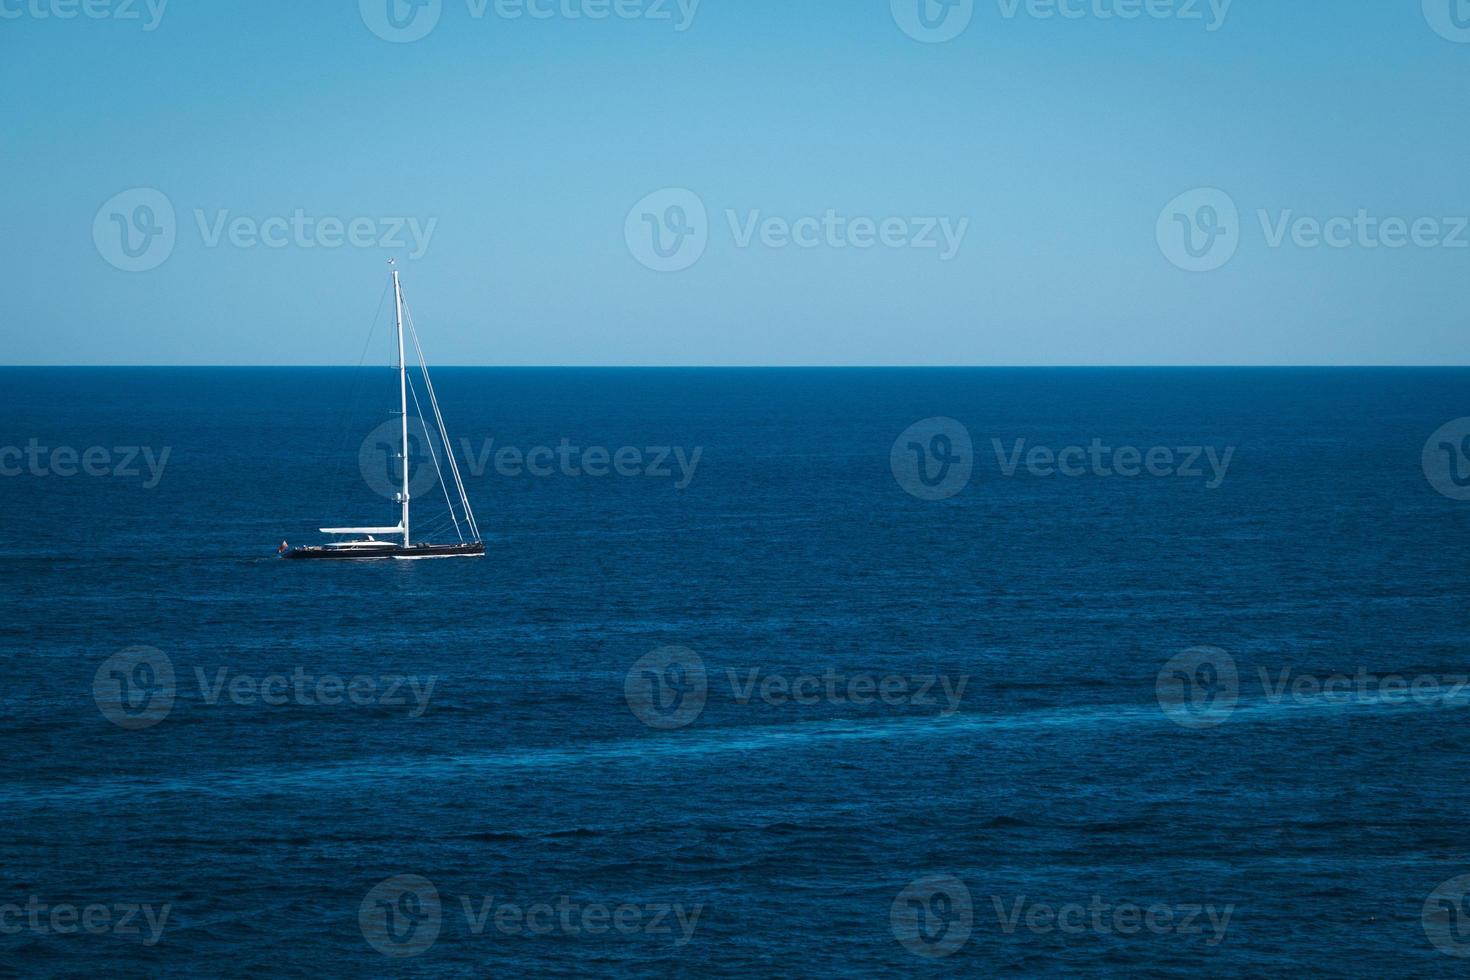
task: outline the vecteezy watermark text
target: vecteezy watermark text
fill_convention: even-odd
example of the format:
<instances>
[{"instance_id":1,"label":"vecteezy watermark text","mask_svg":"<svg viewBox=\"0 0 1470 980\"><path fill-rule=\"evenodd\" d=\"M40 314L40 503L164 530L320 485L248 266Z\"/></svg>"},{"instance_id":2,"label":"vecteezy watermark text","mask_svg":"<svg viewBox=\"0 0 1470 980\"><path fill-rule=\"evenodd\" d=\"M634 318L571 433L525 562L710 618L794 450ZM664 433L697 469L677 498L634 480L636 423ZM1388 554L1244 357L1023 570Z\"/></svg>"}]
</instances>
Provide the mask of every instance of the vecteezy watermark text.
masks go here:
<instances>
[{"instance_id":1,"label":"vecteezy watermark text","mask_svg":"<svg viewBox=\"0 0 1470 980\"><path fill-rule=\"evenodd\" d=\"M504 479L538 478L641 478L673 481L674 489L681 491L691 486L703 457L704 447L662 446L584 446L564 436L555 446L498 445L495 437L486 437L477 445L469 438L460 439L457 461L468 478L480 479L489 471ZM402 491L404 458L398 449L402 438L402 421L393 417L370 430L359 447L359 468L365 482L379 495L392 500ZM408 427L409 449L407 456L410 496L415 497L431 492L438 483L440 461L448 468L442 440L418 418L410 418Z\"/></svg>"},{"instance_id":2,"label":"vecteezy watermark text","mask_svg":"<svg viewBox=\"0 0 1470 980\"><path fill-rule=\"evenodd\" d=\"M1014 20L1021 16L1037 20L1081 20L1086 19L1131 21L1143 19L1195 22L1203 25L1206 31L1212 33L1224 26L1234 0L995 0L1002 16L1005 20Z\"/></svg>"},{"instance_id":3,"label":"vecteezy watermark text","mask_svg":"<svg viewBox=\"0 0 1470 980\"><path fill-rule=\"evenodd\" d=\"M211 250L226 246L239 249L379 249L406 252L409 259L419 259L427 253L439 219L408 216L340 216L313 214L299 207L286 214L260 216L240 215L228 209L194 209L191 216L202 246ZM147 272L160 266L171 257L179 238L179 223L172 199L155 188L134 188L118 194L101 205L93 219L93 241L100 256L111 265L124 272Z\"/></svg>"},{"instance_id":4,"label":"vecteezy watermark text","mask_svg":"<svg viewBox=\"0 0 1470 980\"><path fill-rule=\"evenodd\" d=\"M170 0L0 0L0 21L27 19L40 21L51 20L68 21L80 18L96 21L140 22L143 32L152 32L160 26Z\"/></svg>"},{"instance_id":5,"label":"vecteezy watermark text","mask_svg":"<svg viewBox=\"0 0 1470 980\"><path fill-rule=\"evenodd\" d=\"M350 677L329 673L318 675L309 674L298 665L290 674L276 673L261 675L234 673L227 667L218 667L208 674L204 668L195 667L193 671L201 698L207 705L216 705L222 700L241 706L260 704L277 707L292 704L300 706L327 706L350 705L360 707L407 707L406 717L419 719L426 711L438 678L391 674L379 675L356 674Z\"/></svg>"},{"instance_id":6,"label":"vecteezy watermark text","mask_svg":"<svg viewBox=\"0 0 1470 980\"><path fill-rule=\"evenodd\" d=\"M491 894L457 896L457 906L463 917L464 932L477 938L492 930L500 935L522 937L606 935L669 937L676 948L690 943L706 906L702 902L687 906L681 902L606 903L580 901L563 894L544 901L511 900ZM435 885L419 875L399 875L379 883L370 890L359 907L359 926L368 944L384 956L405 958L424 954L437 940L444 925L445 906Z\"/></svg>"},{"instance_id":7,"label":"vecteezy watermark text","mask_svg":"<svg viewBox=\"0 0 1470 980\"><path fill-rule=\"evenodd\" d=\"M483 438L478 446L469 438L460 439L457 460L468 477L479 479L491 471L501 478L636 478L672 480L674 488L681 491L691 486L703 457L704 447L662 446L584 446L564 436L555 446L497 445L496 437ZM359 448L359 469L366 483L381 496L393 500L402 488L404 459L398 450L402 437L402 422L394 417L380 424L367 434ZM408 459L410 496L421 496L438 485L438 462L446 462L442 439L418 418L410 418L408 427L409 445Z\"/></svg>"},{"instance_id":8,"label":"vecteezy watermark text","mask_svg":"<svg viewBox=\"0 0 1470 980\"><path fill-rule=\"evenodd\" d=\"M1363 207L1348 215L1302 215L1290 208L1273 211L1257 209L1256 217L1264 244L1273 251L1291 247L1302 250L1328 249L1399 250L1404 248L1459 250L1470 249L1470 216L1436 215L1410 217L1378 215ZM1241 244L1245 228L1237 203L1228 193L1217 188L1199 188L1181 194L1167 204L1156 222L1156 239L1162 254L1177 267L1190 272L1209 272L1222 268L1234 257Z\"/></svg>"},{"instance_id":9,"label":"vecteezy watermark text","mask_svg":"<svg viewBox=\"0 0 1470 980\"><path fill-rule=\"evenodd\" d=\"M37 935L98 935L141 936L143 946L155 946L162 937L173 906L167 902L158 908L150 904L116 903L111 904L93 903L82 906L68 903L49 903L33 895L22 905L11 901L0 905L0 935L15 935L26 932Z\"/></svg>"},{"instance_id":10,"label":"vecteezy watermark text","mask_svg":"<svg viewBox=\"0 0 1470 980\"><path fill-rule=\"evenodd\" d=\"M1007 936L1023 931L1039 935L1055 933L1072 936L1088 934L1107 935L1206 936L1205 943L1213 948L1225 940L1235 904L1153 903L1147 905L1130 901L1115 901L1093 894L1088 900L1056 903L1034 901L1028 896L988 896L998 929ZM939 876L914 881L900 892L890 907L890 926L897 942L916 955L932 959L947 957L963 948L980 922L970 888L957 877Z\"/></svg>"},{"instance_id":11,"label":"vecteezy watermark text","mask_svg":"<svg viewBox=\"0 0 1470 980\"><path fill-rule=\"evenodd\" d=\"M767 671L758 666L744 669L727 668L724 672L728 701L743 707L757 702L772 707L829 705L861 708L870 706L935 708L942 718L958 712L970 680L969 676L842 673L829 668L821 673L793 674ZM695 651L681 647L664 647L646 654L625 674L624 697L634 715L650 727L665 730L686 727L699 717L712 692L703 660Z\"/></svg>"},{"instance_id":12,"label":"vecteezy watermark text","mask_svg":"<svg viewBox=\"0 0 1470 980\"><path fill-rule=\"evenodd\" d=\"M1144 933L1157 936L1172 935L1207 935L1206 946L1217 946L1224 940L1235 908L1233 903L1218 909L1214 904L1172 904L1154 903L1146 906L1126 901L1114 903L1094 894L1086 903L1072 902L1056 905L1032 901L1025 895L1007 899L992 894L990 901L1001 930L1009 935L1021 930L1040 935L1056 932L1066 935L1092 934L1132 936Z\"/></svg>"},{"instance_id":13,"label":"vecteezy watermark text","mask_svg":"<svg viewBox=\"0 0 1470 980\"><path fill-rule=\"evenodd\" d=\"M732 244L738 249L763 248L773 250L797 249L866 250L874 249L932 251L945 263L957 257L969 230L970 218L938 216L854 216L829 207L820 214L790 217L766 215L761 209L725 209L724 216ZM685 188L667 188L648 195L633 206L625 218L624 235L629 252L641 265L658 272L678 272L692 267L703 256L713 235L706 205L700 196Z\"/></svg>"},{"instance_id":14,"label":"vecteezy watermark text","mask_svg":"<svg viewBox=\"0 0 1470 980\"><path fill-rule=\"evenodd\" d=\"M289 672L254 674L234 671L225 665L210 670L195 666L192 671L199 700L210 707L225 702L238 706L335 706L405 708L405 716L416 720L426 712L438 678L385 674L356 674L347 676L331 673L312 674L300 665ZM173 660L161 651L150 647L133 647L110 656L95 672L92 694L102 715L117 726L131 730L152 727L167 718L180 692Z\"/></svg>"},{"instance_id":15,"label":"vecteezy watermark text","mask_svg":"<svg viewBox=\"0 0 1470 980\"><path fill-rule=\"evenodd\" d=\"M486 438L476 452L467 439L462 442L468 472L475 477L482 476L493 462L495 472L502 477L517 478L526 475L543 478L559 475L567 477L589 476L597 478L615 475L620 477L675 478L674 489L684 490L692 483L703 453L703 446L687 450L681 446L632 447L626 446L615 449L598 446L582 447L563 437L556 447L538 446L529 449L513 446L503 446L496 450L494 438Z\"/></svg>"},{"instance_id":16,"label":"vecteezy watermark text","mask_svg":"<svg viewBox=\"0 0 1470 980\"><path fill-rule=\"evenodd\" d=\"M1129 478L1145 475L1162 478L1205 479L1204 488L1213 490L1222 486L1235 452L1235 447L1194 446L1112 447L1095 437L1086 447L1074 445L1056 449L1043 445L1027 447L1027 439L1015 439L1008 447L998 439L992 439L991 444L1002 476L1013 477L1023 467L1032 476L1047 478L1057 475L1070 478L1119 476Z\"/></svg>"},{"instance_id":17,"label":"vecteezy watermark text","mask_svg":"<svg viewBox=\"0 0 1470 980\"><path fill-rule=\"evenodd\" d=\"M743 249L757 243L768 249L798 248L863 249L872 248L938 250L939 261L950 261L957 255L969 228L970 219L937 216L872 218L841 215L835 209L828 209L820 216L796 217L764 216L760 209L741 212L725 210L725 218L736 246Z\"/></svg>"},{"instance_id":18,"label":"vecteezy watermark text","mask_svg":"<svg viewBox=\"0 0 1470 980\"><path fill-rule=\"evenodd\" d=\"M135 479L144 476L140 463L148 471L141 486L151 490L160 484L173 447L164 447L158 451L149 446L91 447L81 450L71 446L49 447L33 436L24 447L12 446L0 447L0 477L13 478L22 476L71 478L80 475L96 478L107 477Z\"/></svg>"},{"instance_id":19,"label":"vecteezy watermark text","mask_svg":"<svg viewBox=\"0 0 1470 980\"><path fill-rule=\"evenodd\" d=\"M438 224L437 217L422 221L416 217L357 217L313 216L298 207L288 216L273 216L262 218L232 214L229 210L218 210L210 214L198 208L193 214L203 244L208 248L218 248L223 241L236 248L247 249L261 247L280 249L289 247L335 249L343 247L406 250L408 259L420 259L427 251Z\"/></svg>"},{"instance_id":20,"label":"vecteezy watermark text","mask_svg":"<svg viewBox=\"0 0 1470 980\"><path fill-rule=\"evenodd\" d=\"M682 33L692 28L701 0L463 0L469 20L480 21L488 17L506 21L601 21L611 19L671 24L676 32ZM359 0L359 10L364 23L372 33L384 40L395 43L411 43L427 37L438 25L444 13L444 0Z\"/></svg>"},{"instance_id":21,"label":"vecteezy watermark text","mask_svg":"<svg viewBox=\"0 0 1470 980\"><path fill-rule=\"evenodd\" d=\"M1013 478L1022 472L1036 478L1126 478L1149 477L1199 480L1210 491L1223 486L1237 448L1206 445L1158 446L1112 445L1110 440L1094 437L1088 443L1059 446L1034 445L1024 438L990 440L997 471L1002 477ZM916 422L897 437L890 451L890 468L898 484L909 494L924 500L940 500L958 495L970 481L976 464L974 445L968 428L953 418L937 417Z\"/></svg>"},{"instance_id":22,"label":"vecteezy watermark text","mask_svg":"<svg viewBox=\"0 0 1470 980\"><path fill-rule=\"evenodd\" d=\"M996 9L1003 20L1012 21L1023 18L1040 21L1089 19L1103 21L1169 20L1202 24L1210 34L1224 26L1234 0L995 0ZM968 28L975 14L977 0L889 0L893 18L903 32L916 40L927 43L942 43L955 39Z\"/></svg>"},{"instance_id":23,"label":"vecteezy watermark text","mask_svg":"<svg viewBox=\"0 0 1470 980\"><path fill-rule=\"evenodd\" d=\"M893 707L903 706L938 707L940 716L947 717L958 711L970 678L966 675L955 678L944 675L907 675L841 674L829 668L821 674L804 674L792 675L765 672L758 666L743 671L727 668L725 674L734 702L744 706L754 701L777 707L789 704L812 706L820 704L866 706L877 704Z\"/></svg>"},{"instance_id":24,"label":"vecteezy watermark text","mask_svg":"<svg viewBox=\"0 0 1470 980\"><path fill-rule=\"evenodd\" d=\"M1259 666L1255 673L1260 687L1256 695L1266 705L1327 706L1365 705L1435 707L1470 702L1470 673L1413 674L1379 673L1360 665L1351 671L1324 674L1302 671L1290 666L1275 668ZM1238 707L1243 688L1237 662L1227 651L1214 647L1196 647L1172 657L1159 671L1156 681L1157 700L1167 717L1186 728L1210 728L1226 723Z\"/></svg>"}]
</instances>

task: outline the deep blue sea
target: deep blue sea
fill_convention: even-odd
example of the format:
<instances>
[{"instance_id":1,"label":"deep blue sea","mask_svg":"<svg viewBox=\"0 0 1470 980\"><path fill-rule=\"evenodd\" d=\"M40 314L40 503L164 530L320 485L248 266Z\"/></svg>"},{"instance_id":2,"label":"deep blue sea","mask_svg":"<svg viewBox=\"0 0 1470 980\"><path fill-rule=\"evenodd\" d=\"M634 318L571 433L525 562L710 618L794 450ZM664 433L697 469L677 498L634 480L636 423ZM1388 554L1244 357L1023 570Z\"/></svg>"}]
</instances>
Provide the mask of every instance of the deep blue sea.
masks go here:
<instances>
[{"instance_id":1,"label":"deep blue sea","mask_svg":"<svg viewBox=\"0 0 1470 980\"><path fill-rule=\"evenodd\" d=\"M1470 504L1468 442L1452 423L1470 416L1470 370L437 370L433 380L489 553L481 560L362 563L282 562L276 548L320 542L318 527L396 523L390 456L372 434L397 402L392 371L380 369L0 369L0 510L7 520L0 704L0 971L27 976L535 976L1200 975L1463 976L1470 953L1470 755ZM430 463L412 452L416 523L455 540Z\"/></svg>"}]
</instances>

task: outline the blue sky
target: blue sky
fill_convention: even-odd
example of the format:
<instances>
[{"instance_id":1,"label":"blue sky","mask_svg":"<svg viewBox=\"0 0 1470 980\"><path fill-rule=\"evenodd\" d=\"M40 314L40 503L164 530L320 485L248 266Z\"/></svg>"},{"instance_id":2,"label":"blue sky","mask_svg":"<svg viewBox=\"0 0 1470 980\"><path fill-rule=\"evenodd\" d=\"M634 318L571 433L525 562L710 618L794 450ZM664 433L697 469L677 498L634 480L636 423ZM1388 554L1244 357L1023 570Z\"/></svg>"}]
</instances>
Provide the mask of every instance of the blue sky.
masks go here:
<instances>
[{"instance_id":1,"label":"blue sky","mask_svg":"<svg viewBox=\"0 0 1470 980\"><path fill-rule=\"evenodd\" d=\"M950 11L928 0L616 0L560 0L439 0L438 11L396 0L398 21L425 37L393 42L386 0L170 0L93 0L89 18L78 0L0 0L1 165L0 252L7 275L0 334L9 364L356 364L392 256L397 258L431 361L442 364L661 365L1470 364L1469 282L1470 0L1136 0L978 0ZM940 44L919 25L919 2L938 31L964 30Z\"/></svg>"}]
</instances>

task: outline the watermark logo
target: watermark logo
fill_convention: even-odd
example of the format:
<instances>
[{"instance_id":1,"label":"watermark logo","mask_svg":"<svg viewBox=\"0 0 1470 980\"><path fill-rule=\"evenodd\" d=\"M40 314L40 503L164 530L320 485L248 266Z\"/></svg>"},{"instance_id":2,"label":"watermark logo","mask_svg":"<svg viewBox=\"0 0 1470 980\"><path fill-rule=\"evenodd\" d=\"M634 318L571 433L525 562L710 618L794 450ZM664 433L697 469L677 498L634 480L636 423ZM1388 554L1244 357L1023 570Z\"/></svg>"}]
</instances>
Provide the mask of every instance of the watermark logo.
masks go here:
<instances>
[{"instance_id":1,"label":"watermark logo","mask_svg":"<svg viewBox=\"0 0 1470 980\"><path fill-rule=\"evenodd\" d=\"M936 417L918 422L906 429L893 444L890 455L890 468L899 486L916 498L932 501L950 498L960 493L968 484L972 476L974 461L973 443L966 427L952 418Z\"/></svg>"},{"instance_id":2,"label":"watermark logo","mask_svg":"<svg viewBox=\"0 0 1470 980\"><path fill-rule=\"evenodd\" d=\"M932 959L947 957L960 950L968 941L973 927L974 915L972 896L965 883L954 877L936 877L915 881L900 892L890 907L890 925L894 936L903 947L919 956Z\"/></svg>"},{"instance_id":3,"label":"watermark logo","mask_svg":"<svg viewBox=\"0 0 1470 980\"><path fill-rule=\"evenodd\" d=\"M892 16L902 31L910 37L920 42L934 44L947 42L959 36L969 27L974 13L975 0L890 0Z\"/></svg>"},{"instance_id":4,"label":"watermark logo","mask_svg":"<svg viewBox=\"0 0 1470 980\"><path fill-rule=\"evenodd\" d=\"M624 232L627 246L634 258L645 267L658 272L677 272L690 268L700 260L708 245L710 227L706 207L698 195L685 188L667 188L650 194L637 203L627 215Z\"/></svg>"},{"instance_id":5,"label":"watermark logo","mask_svg":"<svg viewBox=\"0 0 1470 980\"><path fill-rule=\"evenodd\" d=\"M363 21L370 31L381 39L394 43L411 43L422 39L434 30L442 15L442 0L359 0L360 13Z\"/></svg>"},{"instance_id":6,"label":"watermark logo","mask_svg":"<svg viewBox=\"0 0 1470 980\"><path fill-rule=\"evenodd\" d=\"M416 875L399 875L384 880L369 891L360 905L358 919L361 932L368 944L383 955L395 958L406 958L420 955L433 946L439 936L443 914L438 891L429 879Z\"/></svg>"},{"instance_id":7,"label":"watermark logo","mask_svg":"<svg viewBox=\"0 0 1470 980\"><path fill-rule=\"evenodd\" d=\"M877 248L934 252L939 262L950 262L959 254L972 223L968 217L887 215L880 217L847 214L830 207L821 213L790 217L766 214L762 209L724 209L724 224L734 248L745 251L757 247L774 251L827 249L865 251ZM678 272L693 266L703 255L714 232L704 200L687 189L675 188L657 192L638 202L625 219L625 240L630 253L645 267L661 272Z\"/></svg>"},{"instance_id":8,"label":"watermark logo","mask_svg":"<svg viewBox=\"0 0 1470 980\"><path fill-rule=\"evenodd\" d=\"M1422 0L1424 16L1434 31L1447 40L1458 43L1470 43L1470 0Z\"/></svg>"},{"instance_id":9,"label":"watermark logo","mask_svg":"<svg viewBox=\"0 0 1470 980\"><path fill-rule=\"evenodd\" d=\"M757 702L774 708L829 706L865 708L879 704L889 707L938 708L939 717L947 718L959 711L971 678L967 675L958 676L931 674L908 675L846 674L829 668L819 674L767 672L758 666L745 669L725 668L728 700L743 707ZM711 690L709 677L699 656L684 648L665 648L643 657L625 677L625 697L633 713L651 727L663 729L681 728L691 723L706 706Z\"/></svg>"},{"instance_id":10,"label":"watermark logo","mask_svg":"<svg viewBox=\"0 0 1470 980\"><path fill-rule=\"evenodd\" d=\"M121 271L135 273L150 271L160 266L172 255L177 239L177 222L174 208L169 198L160 191L150 188L134 188L115 195L101 206L94 217L93 238L95 246L104 260Z\"/></svg>"},{"instance_id":11,"label":"watermark logo","mask_svg":"<svg viewBox=\"0 0 1470 980\"><path fill-rule=\"evenodd\" d=\"M402 420L395 416L373 429L363 441L359 450L359 468L364 480L373 491L386 499L397 500L403 491L404 466L409 468L409 497L423 496L438 484L438 472L434 462L444 459L444 448L436 433L430 432L422 418L414 416L408 419L408 453L406 459L402 451Z\"/></svg>"},{"instance_id":12,"label":"watermark logo","mask_svg":"<svg viewBox=\"0 0 1470 980\"><path fill-rule=\"evenodd\" d=\"M1230 195L1216 188L1200 188L1183 193L1168 203L1157 218L1156 239L1162 254L1178 268L1192 272L1209 272L1221 268L1234 257L1241 241L1241 224L1238 208Z\"/></svg>"},{"instance_id":13,"label":"watermark logo","mask_svg":"<svg viewBox=\"0 0 1470 980\"><path fill-rule=\"evenodd\" d=\"M258 217L237 214L228 209L192 209L193 228L205 248L331 250L343 248L389 250L406 253L407 259L416 260L426 255L438 226L438 219L407 216L358 216L344 217L311 214L301 207L287 213ZM99 209L93 220L93 241L100 255L112 266L126 272L148 272L163 264L173 254L181 230L172 200L156 189L136 188L114 196Z\"/></svg>"},{"instance_id":14,"label":"watermark logo","mask_svg":"<svg viewBox=\"0 0 1470 980\"><path fill-rule=\"evenodd\" d=\"M1470 702L1470 674L1379 674L1359 665L1354 673L1339 672L1328 675L1300 672L1290 665L1274 670L1262 665L1255 670L1260 690L1251 689L1262 705L1307 707L1380 706L1411 705L1422 708L1462 707ZM1218 648L1200 647L1172 657L1159 672L1156 683L1158 700L1166 715L1186 728L1216 727L1228 720L1238 705L1245 685L1231 656Z\"/></svg>"},{"instance_id":15,"label":"watermark logo","mask_svg":"<svg viewBox=\"0 0 1470 980\"><path fill-rule=\"evenodd\" d=\"M1456 419L1444 425L1431 436L1424 446L1421 459L1423 471L1431 486L1446 498L1462 501L1470 500L1470 417Z\"/></svg>"},{"instance_id":16,"label":"watermark logo","mask_svg":"<svg viewBox=\"0 0 1470 980\"><path fill-rule=\"evenodd\" d=\"M1229 719L1239 700L1240 683L1236 662L1225 650L1212 647L1195 647L1178 654L1165 663L1156 677L1156 697L1166 716L1182 727L1196 729L1216 727Z\"/></svg>"},{"instance_id":17,"label":"watermark logo","mask_svg":"<svg viewBox=\"0 0 1470 980\"><path fill-rule=\"evenodd\" d=\"M1136 478L1141 476L1200 480L1208 491L1221 488L1236 454L1236 447L1203 445L1141 447L1129 445L1115 446L1096 436L1087 443L1057 447L1041 444L1029 445L1026 438L989 440L998 474L1011 479L1022 473L1038 478ZM890 452L890 467L899 485L913 496L928 500L946 499L960 493L971 479L976 459L970 434L962 424L950 418L935 418L916 423L898 437Z\"/></svg>"},{"instance_id":18,"label":"watermark logo","mask_svg":"<svg viewBox=\"0 0 1470 980\"><path fill-rule=\"evenodd\" d=\"M1422 909L1422 923L1426 936L1437 950L1446 955L1459 958L1470 958L1470 875L1462 875L1442 883L1428 897Z\"/></svg>"},{"instance_id":19,"label":"watermark logo","mask_svg":"<svg viewBox=\"0 0 1470 980\"><path fill-rule=\"evenodd\" d=\"M376 709L403 708L405 718L421 718L428 708L439 677L397 674L344 676L332 673L310 674L299 665L289 674L283 672L256 676L232 671L227 665L210 671L196 665L192 670L201 703L211 706L227 703L239 706L265 705L275 707L294 705L308 707L349 705ZM168 717L180 689L173 663L167 655L151 647L135 647L111 656L95 673L93 685L94 700L105 718L122 728L136 730L152 727Z\"/></svg>"},{"instance_id":20,"label":"watermark logo","mask_svg":"<svg viewBox=\"0 0 1470 980\"><path fill-rule=\"evenodd\" d=\"M139 730L149 728L162 722L171 711L177 691L174 668L171 659L161 651L150 647L133 647L112 655L97 669L93 683L93 697L103 717L124 730Z\"/></svg>"},{"instance_id":21,"label":"watermark logo","mask_svg":"<svg viewBox=\"0 0 1470 980\"><path fill-rule=\"evenodd\" d=\"M624 688L625 699L634 715L651 729L669 730L683 728L697 719L704 709L708 696L708 680L702 658L692 650L682 647L665 647L651 652L638 660L626 674Z\"/></svg>"},{"instance_id":22,"label":"watermark logo","mask_svg":"<svg viewBox=\"0 0 1470 980\"><path fill-rule=\"evenodd\" d=\"M479 938L493 934L521 937L604 935L671 937L675 948L688 945L706 908L704 902L688 906L681 902L620 903L613 905L599 902L583 903L566 894L542 901L511 901L493 894L458 894L446 906L432 882L419 875L399 875L381 882L368 893L359 910L359 924L364 938L378 952L397 959L418 956L433 946L441 932L446 916L457 914L463 918L462 929L455 934Z\"/></svg>"},{"instance_id":23,"label":"watermark logo","mask_svg":"<svg viewBox=\"0 0 1470 980\"><path fill-rule=\"evenodd\" d=\"M1255 214L1263 244L1270 249L1397 251L1405 248L1457 250L1470 250L1470 216L1440 215L1400 216L1376 214L1364 206L1351 214L1320 216L1300 214L1293 209L1256 209ZM1156 230L1159 249L1174 266L1192 272L1212 272L1230 262L1240 245L1245 229L1237 205L1229 195L1217 189L1207 188L1188 192L1171 201L1160 214Z\"/></svg>"}]
</instances>

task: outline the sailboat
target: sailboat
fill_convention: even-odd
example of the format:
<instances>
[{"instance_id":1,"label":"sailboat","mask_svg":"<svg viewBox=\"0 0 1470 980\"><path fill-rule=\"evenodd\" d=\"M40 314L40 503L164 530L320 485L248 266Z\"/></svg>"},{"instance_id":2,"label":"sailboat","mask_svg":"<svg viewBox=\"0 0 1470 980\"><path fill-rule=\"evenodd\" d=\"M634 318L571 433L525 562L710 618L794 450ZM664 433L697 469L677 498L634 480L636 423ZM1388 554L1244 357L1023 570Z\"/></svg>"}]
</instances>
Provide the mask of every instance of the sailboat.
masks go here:
<instances>
[{"instance_id":1,"label":"sailboat","mask_svg":"<svg viewBox=\"0 0 1470 980\"><path fill-rule=\"evenodd\" d=\"M402 487L393 497L401 507L399 524L391 527L321 528L321 533L340 538L324 545L292 548L283 543L280 550L281 557L292 560L411 560L484 556L485 548L453 452L418 338L410 318L410 329L430 406L458 496L460 509L456 511L430 438L428 442L429 454L436 468L459 542L440 544L414 541L411 535L411 502L409 472L408 396L410 391L405 349L404 300L397 267L391 271L397 338L397 370L398 374L400 437L396 458L401 463Z\"/></svg>"}]
</instances>

